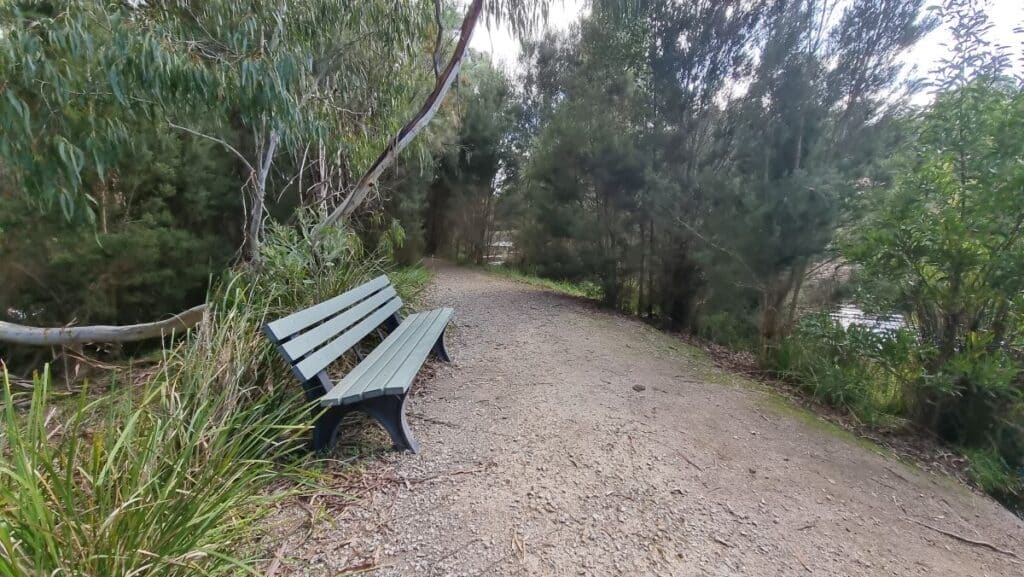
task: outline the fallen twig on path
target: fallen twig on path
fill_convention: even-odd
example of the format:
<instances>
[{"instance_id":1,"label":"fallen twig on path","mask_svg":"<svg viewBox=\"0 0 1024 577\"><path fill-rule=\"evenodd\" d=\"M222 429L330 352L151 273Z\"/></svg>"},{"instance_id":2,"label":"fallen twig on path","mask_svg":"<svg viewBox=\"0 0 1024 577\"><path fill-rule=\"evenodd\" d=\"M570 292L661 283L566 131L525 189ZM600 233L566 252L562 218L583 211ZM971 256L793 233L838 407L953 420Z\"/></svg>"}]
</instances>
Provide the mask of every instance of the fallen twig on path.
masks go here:
<instances>
[{"instance_id":1,"label":"fallen twig on path","mask_svg":"<svg viewBox=\"0 0 1024 577\"><path fill-rule=\"evenodd\" d=\"M1012 557L1021 561L1023 559L1015 552L1003 549L991 543L983 541L972 539L947 530L941 529L915 519L905 518L907 520L936 532L965 543L986 548L998 553Z\"/></svg>"},{"instance_id":2,"label":"fallen twig on path","mask_svg":"<svg viewBox=\"0 0 1024 577\"><path fill-rule=\"evenodd\" d=\"M509 547L509 550L485 567L474 574L474 577L479 577L482 575L487 575L494 567L503 562L516 551L513 547ZM538 541L543 544L551 535L562 530L564 526L557 526L539 536Z\"/></svg>"},{"instance_id":3,"label":"fallen twig on path","mask_svg":"<svg viewBox=\"0 0 1024 577\"><path fill-rule=\"evenodd\" d=\"M731 548L735 548L737 547L733 544L720 537L713 535L712 538L714 541L724 546Z\"/></svg>"},{"instance_id":4,"label":"fallen twig on path","mask_svg":"<svg viewBox=\"0 0 1024 577\"><path fill-rule=\"evenodd\" d=\"M893 485L891 485L882 481L878 478L874 477L870 478L877 483L881 485L894 491L898 491L898 488Z\"/></svg>"},{"instance_id":5,"label":"fallen twig on path","mask_svg":"<svg viewBox=\"0 0 1024 577\"><path fill-rule=\"evenodd\" d=\"M274 577L277 573L280 567L286 543L282 543L277 550L271 563L268 569L266 577Z\"/></svg>"},{"instance_id":6,"label":"fallen twig on path","mask_svg":"<svg viewBox=\"0 0 1024 577\"><path fill-rule=\"evenodd\" d=\"M745 521L747 518L747 516L736 512L728 502L719 502L719 504L725 508L729 513L738 519Z\"/></svg>"},{"instance_id":7,"label":"fallen twig on path","mask_svg":"<svg viewBox=\"0 0 1024 577\"><path fill-rule=\"evenodd\" d=\"M676 453L689 464L701 472L704 472L704 469L693 461L678 449L674 449Z\"/></svg>"},{"instance_id":8,"label":"fallen twig on path","mask_svg":"<svg viewBox=\"0 0 1024 577\"><path fill-rule=\"evenodd\" d=\"M791 552L794 556L800 563L807 572L813 574L813 571L809 567L802 557L799 555L795 549L791 549Z\"/></svg>"},{"instance_id":9,"label":"fallen twig on path","mask_svg":"<svg viewBox=\"0 0 1024 577\"><path fill-rule=\"evenodd\" d=\"M431 564L436 567L443 561L458 553L463 551L472 545L482 540L480 537L476 537L454 548L444 555L432 561Z\"/></svg>"},{"instance_id":10,"label":"fallen twig on path","mask_svg":"<svg viewBox=\"0 0 1024 577\"><path fill-rule=\"evenodd\" d=\"M452 428L458 429L459 425L455 423L427 416L421 413L411 412L410 411L409 416L415 419L433 423L438 424Z\"/></svg>"},{"instance_id":11,"label":"fallen twig on path","mask_svg":"<svg viewBox=\"0 0 1024 577\"><path fill-rule=\"evenodd\" d=\"M526 558L526 548L525 543L517 531L513 531L511 537L511 547L513 552L519 560L521 562Z\"/></svg>"},{"instance_id":12,"label":"fallen twig on path","mask_svg":"<svg viewBox=\"0 0 1024 577\"><path fill-rule=\"evenodd\" d=\"M342 569L339 574L339 577L343 577L347 576L360 574L379 569L381 569L392 566L390 564L382 565L378 564L374 561L365 561Z\"/></svg>"},{"instance_id":13,"label":"fallen twig on path","mask_svg":"<svg viewBox=\"0 0 1024 577\"><path fill-rule=\"evenodd\" d=\"M885 469L891 473L898 478L906 482L910 482L910 479L891 468L892 467L885 466Z\"/></svg>"},{"instance_id":14,"label":"fallen twig on path","mask_svg":"<svg viewBox=\"0 0 1024 577\"><path fill-rule=\"evenodd\" d=\"M443 477L447 477L466 474L472 474L484 472L489 468L494 466L494 463L490 463L475 468L442 472L424 477L416 478L388 477L385 479L395 483L407 485L425 483Z\"/></svg>"}]
</instances>

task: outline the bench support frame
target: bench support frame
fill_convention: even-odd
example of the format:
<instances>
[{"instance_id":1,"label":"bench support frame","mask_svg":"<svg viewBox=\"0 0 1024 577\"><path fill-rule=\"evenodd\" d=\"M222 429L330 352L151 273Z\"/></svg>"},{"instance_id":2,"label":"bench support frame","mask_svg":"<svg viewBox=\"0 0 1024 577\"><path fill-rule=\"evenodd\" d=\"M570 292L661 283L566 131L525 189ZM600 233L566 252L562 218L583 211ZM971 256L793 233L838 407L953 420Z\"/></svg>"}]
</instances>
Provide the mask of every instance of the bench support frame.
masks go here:
<instances>
[{"instance_id":1,"label":"bench support frame","mask_svg":"<svg viewBox=\"0 0 1024 577\"><path fill-rule=\"evenodd\" d=\"M435 356L446 363L450 363L451 359L447 351L445 343L445 335L447 331L447 325L442 331L435 344L433 345L432 352Z\"/></svg>"},{"instance_id":2,"label":"bench support frame","mask_svg":"<svg viewBox=\"0 0 1024 577\"><path fill-rule=\"evenodd\" d=\"M401 451L408 450L414 453L419 452L419 445L413 436L407 421L405 411L407 394L387 395L363 400L355 404L314 409L319 416L314 423L311 446L314 451L320 452L329 450L335 443L339 426L345 416L354 411L363 412L375 420L388 432L395 449Z\"/></svg>"},{"instance_id":3,"label":"bench support frame","mask_svg":"<svg viewBox=\"0 0 1024 577\"><path fill-rule=\"evenodd\" d=\"M395 449L401 451L408 450L417 454L420 446L412 434L406 418L406 401L408 393L397 395L387 395L366 399L347 405L314 408L314 424L311 441L311 449L317 452L327 451L335 444L340 423L350 412L357 411L365 413L375 420L388 432ZM307 400L311 402L321 397L333 388L333 384L326 371L321 371L316 377L303 384ZM444 362L451 362L445 344L446 326L432 348L432 353ZM387 332L395 330L402 322L402 316L396 312L384 322L383 327Z\"/></svg>"}]
</instances>

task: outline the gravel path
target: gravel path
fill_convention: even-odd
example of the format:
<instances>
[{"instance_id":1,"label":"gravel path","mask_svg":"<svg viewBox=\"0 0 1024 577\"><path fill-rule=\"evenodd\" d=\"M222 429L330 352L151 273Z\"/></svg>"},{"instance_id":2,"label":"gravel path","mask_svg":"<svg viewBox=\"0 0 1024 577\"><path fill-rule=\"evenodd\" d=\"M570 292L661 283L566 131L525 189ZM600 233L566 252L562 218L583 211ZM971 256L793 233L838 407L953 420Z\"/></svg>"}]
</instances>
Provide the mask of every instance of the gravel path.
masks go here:
<instances>
[{"instance_id":1,"label":"gravel path","mask_svg":"<svg viewBox=\"0 0 1024 577\"><path fill-rule=\"evenodd\" d=\"M1024 561L944 535L935 528L1024 555L1024 523L992 501L945 480L913 470L787 406L758 387L715 369L701 353L632 319L606 313L578 301L473 270L437 265L427 304L454 306L456 315L449 343L454 365L433 364L415 386L409 421L423 448L419 455L389 453L366 465L364 499L348 506L325 498L281 513L280 575L341 575L359 571L378 576L611 575L897 575L1024 576Z\"/></svg>"}]
</instances>

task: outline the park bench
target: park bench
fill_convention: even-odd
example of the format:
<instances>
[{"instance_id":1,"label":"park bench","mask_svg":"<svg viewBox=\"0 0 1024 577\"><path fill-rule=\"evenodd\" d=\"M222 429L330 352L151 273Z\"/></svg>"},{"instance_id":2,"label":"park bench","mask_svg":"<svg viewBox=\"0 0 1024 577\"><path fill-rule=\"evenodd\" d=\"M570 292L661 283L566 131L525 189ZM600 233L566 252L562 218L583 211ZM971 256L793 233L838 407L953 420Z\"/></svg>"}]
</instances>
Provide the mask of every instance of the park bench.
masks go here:
<instances>
[{"instance_id":1,"label":"park bench","mask_svg":"<svg viewBox=\"0 0 1024 577\"><path fill-rule=\"evenodd\" d=\"M451 362L444 344L444 334L453 309L444 308L413 314L403 320L399 313L402 302L388 278L383 275L340 295L267 324L263 331L277 347L304 388L308 401L318 401L311 443L314 450L323 451L334 444L338 427L345 415L352 411L364 412L379 422L389 434L397 449L418 452L418 446L409 429L405 415L405 403L412 380L431 352L446 362ZM333 383L327 372L328 367L351 349L359 363L338 383ZM383 337L372 351L364 355L362 341L373 332Z\"/></svg>"}]
</instances>

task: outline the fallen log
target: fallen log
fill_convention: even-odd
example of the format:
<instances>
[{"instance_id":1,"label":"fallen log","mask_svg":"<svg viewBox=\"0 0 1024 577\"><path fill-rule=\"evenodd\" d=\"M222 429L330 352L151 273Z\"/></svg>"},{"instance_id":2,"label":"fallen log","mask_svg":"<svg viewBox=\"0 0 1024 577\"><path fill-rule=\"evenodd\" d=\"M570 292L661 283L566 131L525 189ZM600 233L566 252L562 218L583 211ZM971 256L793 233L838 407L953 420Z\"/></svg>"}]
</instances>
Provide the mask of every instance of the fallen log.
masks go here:
<instances>
[{"instance_id":1,"label":"fallen log","mask_svg":"<svg viewBox=\"0 0 1024 577\"><path fill-rule=\"evenodd\" d=\"M59 346L92 343L111 343L132 342L170 335L175 332L182 332L198 324L202 319L206 309L206 304L192 308L166 319L154 322L119 326L108 326L104 325L45 328L33 327L0 321L0 342L39 346Z\"/></svg>"}]
</instances>

